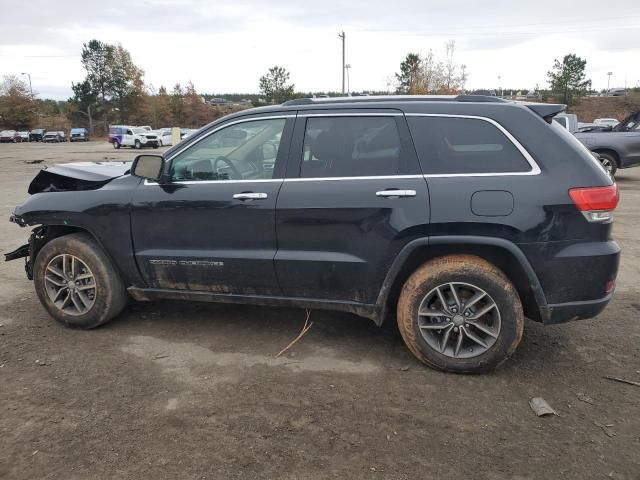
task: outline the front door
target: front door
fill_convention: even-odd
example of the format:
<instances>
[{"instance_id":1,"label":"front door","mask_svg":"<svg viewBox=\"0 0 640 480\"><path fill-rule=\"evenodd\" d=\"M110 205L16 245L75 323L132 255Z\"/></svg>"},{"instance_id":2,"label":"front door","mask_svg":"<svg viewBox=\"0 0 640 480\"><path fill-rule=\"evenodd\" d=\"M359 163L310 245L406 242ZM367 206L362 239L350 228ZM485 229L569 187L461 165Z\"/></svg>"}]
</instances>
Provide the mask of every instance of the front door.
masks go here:
<instances>
[{"instance_id":1,"label":"front door","mask_svg":"<svg viewBox=\"0 0 640 480\"><path fill-rule=\"evenodd\" d=\"M429 201L426 182L421 172L402 112L391 110L377 110L328 112L316 111L299 114L291 147L289 168L276 205L276 222L279 248L276 257L276 272L284 295L371 304L375 303L385 276L393 260L404 245L416 237L427 237L429 225Z\"/></svg>"},{"instance_id":2,"label":"front door","mask_svg":"<svg viewBox=\"0 0 640 480\"><path fill-rule=\"evenodd\" d=\"M273 263L276 248L275 225L275 203L282 181L293 119L285 116L271 116L231 120L224 125L215 127L169 159L171 181L165 184L143 181L134 193L132 212L132 228L135 254L140 271L149 287L223 293L270 295L279 294Z\"/></svg>"}]
</instances>

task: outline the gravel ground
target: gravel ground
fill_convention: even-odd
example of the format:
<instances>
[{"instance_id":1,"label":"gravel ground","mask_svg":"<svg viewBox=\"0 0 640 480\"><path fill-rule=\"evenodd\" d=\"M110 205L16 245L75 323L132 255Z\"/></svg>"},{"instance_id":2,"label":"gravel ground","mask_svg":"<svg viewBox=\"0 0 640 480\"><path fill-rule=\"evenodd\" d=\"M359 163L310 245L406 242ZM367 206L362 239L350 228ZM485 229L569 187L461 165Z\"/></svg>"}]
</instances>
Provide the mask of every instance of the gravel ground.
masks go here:
<instances>
[{"instance_id":1,"label":"gravel ground","mask_svg":"<svg viewBox=\"0 0 640 480\"><path fill-rule=\"evenodd\" d=\"M42 309L19 261L0 265L0 479L168 478L199 479L265 478L293 479L358 478L405 479L423 478L532 479L640 479L640 388L603 379L608 374L640 382L640 246L640 169L621 171L618 179L622 194L614 235L624 248L617 292L610 306L596 319L546 327L527 321L523 342L511 360L493 373L477 377L437 373L413 361L392 325L379 329L371 322L348 314L313 311L311 331L283 357L274 356L297 335L306 318L304 310L174 302L132 303L120 318L94 331L73 331L57 325ZM7 222L11 209L25 198L28 182L43 165L79 160L132 159L135 151L115 151L104 142L81 144L0 145L0 162L4 173L0 178L0 216L6 220L0 231L0 250L6 252L23 243L29 232ZM537 418L529 408L530 398L543 396L560 416Z\"/></svg>"}]
</instances>

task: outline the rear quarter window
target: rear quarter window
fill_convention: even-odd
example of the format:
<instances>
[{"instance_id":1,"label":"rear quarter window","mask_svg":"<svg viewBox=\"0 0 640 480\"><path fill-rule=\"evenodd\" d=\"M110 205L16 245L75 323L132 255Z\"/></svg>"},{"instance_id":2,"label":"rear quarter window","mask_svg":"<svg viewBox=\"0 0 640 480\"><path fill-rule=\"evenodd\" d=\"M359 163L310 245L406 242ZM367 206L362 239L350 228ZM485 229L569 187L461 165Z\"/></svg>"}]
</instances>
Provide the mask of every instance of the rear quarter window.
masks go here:
<instances>
[{"instance_id":1,"label":"rear quarter window","mask_svg":"<svg viewBox=\"0 0 640 480\"><path fill-rule=\"evenodd\" d=\"M407 119L423 172L427 174L521 173L531 171L532 167L522 153L508 137L495 125L486 120L473 118L417 116L409 116Z\"/></svg>"}]
</instances>

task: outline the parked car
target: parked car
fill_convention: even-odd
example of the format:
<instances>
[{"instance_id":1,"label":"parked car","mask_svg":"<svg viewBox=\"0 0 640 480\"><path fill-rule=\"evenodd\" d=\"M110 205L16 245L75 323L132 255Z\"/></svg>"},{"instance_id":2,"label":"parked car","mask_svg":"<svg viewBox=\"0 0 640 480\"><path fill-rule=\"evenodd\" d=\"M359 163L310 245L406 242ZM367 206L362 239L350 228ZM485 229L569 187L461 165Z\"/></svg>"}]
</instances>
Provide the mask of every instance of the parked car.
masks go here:
<instances>
[{"instance_id":1,"label":"parked car","mask_svg":"<svg viewBox=\"0 0 640 480\"><path fill-rule=\"evenodd\" d=\"M599 154L607 171L613 176L618 169L632 167L640 165L640 112L634 112L612 129L606 127L601 131L577 132L576 136L587 148Z\"/></svg>"},{"instance_id":2,"label":"parked car","mask_svg":"<svg viewBox=\"0 0 640 480\"><path fill-rule=\"evenodd\" d=\"M396 310L399 330L410 351L423 363L451 372L480 372L499 365L512 354L523 336L524 317L547 324L594 317L604 309L614 292L620 248L611 238L612 214L618 203L618 188L585 147L551 118L563 110L564 105L515 103L489 97L414 97L410 98L372 97L292 100L282 105L247 110L221 118L161 155L141 154L132 162L69 163L43 169L29 185L30 198L15 208L11 220L21 226L35 226L29 243L6 255L7 260L26 257L26 271L45 310L60 323L79 328L94 328L120 314L129 296L142 301L165 298L343 310L372 319L378 326Z\"/></svg>"},{"instance_id":3,"label":"parked car","mask_svg":"<svg viewBox=\"0 0 640 480\"><path fill-rule=\"evenodd\" d=\"M64 133L59 131L49 131L44 134L42 141L45 143L57 143L64 142L65 140Z\"/></svg>"},{"instance_id":4,"label":"parked car","mask_svg":"<svg viewBox=\"0 0 640 480\"><path fill-rule=\"evenodd\" d=\"M158 135L159 146L173 146L173 141L172 128L166 128L162 128L154 132Z\"/></svg>"},{"instance_id":5,"label":"parked car","mask_svg":"<svg viewBox=\"0 0 640 480\"><path fill-rule=\"evenodd\" d=\"M5 130L0 132L0 143L18 143L22 141L22 138L19 136L17 131L13 130Z\"/></svg>"},{"instance_id":6,"label":"parked car","mask_svg":"<svg viewBox=\"0 0 640 480\"><path fill-rule=\"evenodd\" d=\"M82 141L86 142L89 141L89 133L88 129L84 128L72 128L70 131L69 141L72 142L78 141Z\"/></svg>"},{"instance_id":7,"label":"parked car","mask_svg":"<svg viewBox=\"0 0 640 480\"><path fill-rule=\"evenodd\" d=\"M42 142L46 131L45 129L34 129L30 131L29 136L29 141L32 142Z\"/></svg>"},{"instance_id":8,"label":"parked car","mask_svg":"<svg viewBox=\"0 0 640 480\"><path fill-rule=\"evenodd\" d=\"M115 125L110 127L108 142L112 143L114 148L118 149L123 146L139 149L145 147L149 147L158 148L160 144L157 134L154 132L150 132L141 127Z\"/></svg>"},{"instance_id":9,"label":"parked car","mask_svg":"<svg viewBox=\"0 0 640 480\"><path fill-rule=\"evenodd\" d=\"M180 128L180 136L181 140L183 140L194 134L197 130L197 129L182 128L181 130Z\"/></svg>"},{"instance_id":10,"label":"parked car","mask_svg":"<svg viewBox=\"0 0 640 480\"><path fill-rule=\"evenodd\" d=\"M22 143L23 142L29 142L29 138L30 136L29 131L18 131L17 134L20 138Z\"/></svg>"},{"instance_id":11,"label":"parked car","mask_svg":"<svg viewBox=\"0 0 640 480\"><path fill-rule=\"evenodd\" d=\"M624 88L614 88L609 90L609 95L612 96L625 96L626 94L626 89Z\"/></svg>"},{"instance_id":12,"label":"parked car","mask_svg":"<svg viewBox=\"0 0 640 480\"><path fill-rule=\"evenodd\" d=\"M617 119L613 118L598 118L594 119L593 124L599 126L610 127L612 128L616 126L620 123Z\"/></svg>"}]
</instances>

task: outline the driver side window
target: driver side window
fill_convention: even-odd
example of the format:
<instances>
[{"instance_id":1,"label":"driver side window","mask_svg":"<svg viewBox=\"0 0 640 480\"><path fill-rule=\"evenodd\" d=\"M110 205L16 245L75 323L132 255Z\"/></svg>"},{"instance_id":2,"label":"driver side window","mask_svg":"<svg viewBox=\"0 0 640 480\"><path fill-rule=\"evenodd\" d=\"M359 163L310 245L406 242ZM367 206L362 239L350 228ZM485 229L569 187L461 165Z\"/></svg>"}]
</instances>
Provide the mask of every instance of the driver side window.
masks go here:
<instances>
[{"instance_id":1,"label":"driver side window","mask_svg":"<svg viewBox=\"0 0 640 480\"><path fill-rule=\"evenodd\" d=\"M171 167L171 178L175 181L240 180L269 179L273 178L273 173L282 135L286 120L287 119L252 120L235 124L221 129L192 145L173 159Z\"/></svg>"}]
</instances>

